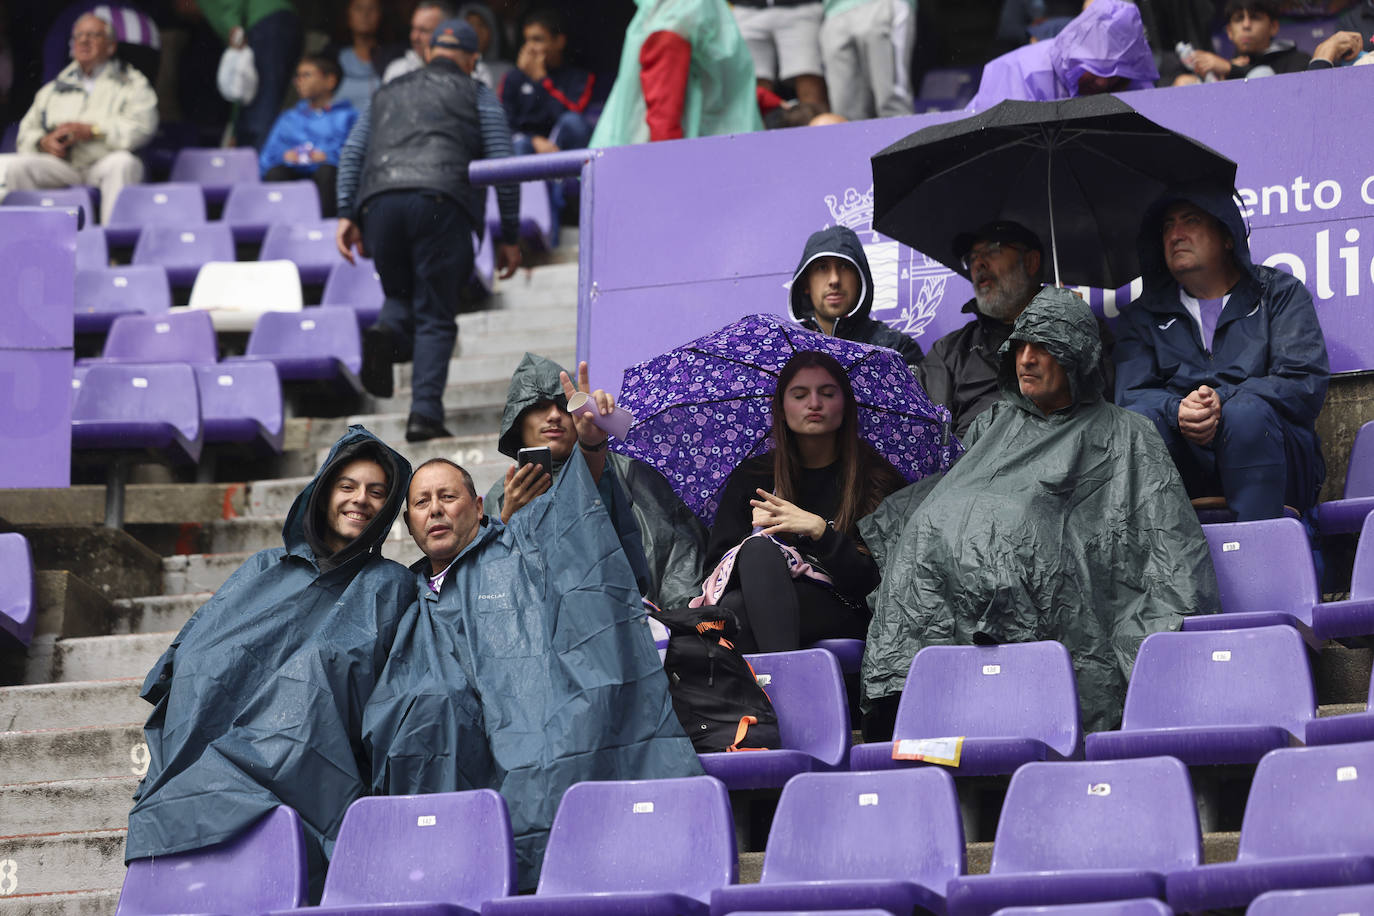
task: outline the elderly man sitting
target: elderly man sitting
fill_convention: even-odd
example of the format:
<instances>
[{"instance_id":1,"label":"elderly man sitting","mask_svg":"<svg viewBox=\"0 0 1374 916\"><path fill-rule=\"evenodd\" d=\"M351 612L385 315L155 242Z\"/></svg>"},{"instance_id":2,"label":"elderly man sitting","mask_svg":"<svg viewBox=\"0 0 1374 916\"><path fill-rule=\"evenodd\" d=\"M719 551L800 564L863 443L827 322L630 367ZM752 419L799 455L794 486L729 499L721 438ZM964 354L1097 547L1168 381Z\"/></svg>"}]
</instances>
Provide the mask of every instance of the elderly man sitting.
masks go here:
<instances>
[{"instance_id":1,"label":"elderly man sitting","mask_svg":"<svg viewBox=\"0 0 1374 916\"><path fill-rule=\"evenodd\" d=\"M1047 288L1032 298L1000 350L1001 398L978 416L964 441L969 451L935 484L929 478L892 495L858 527L882 569L862 670L865 705L879 712L896 705L912 656L925 645L1010 643L1052 639L1064 643L1074 659L1085 730L1113 729L1119 722L1127 681L1140 641L1151 632L1178 628L1184 616L1218 610L1217 586L1205 539L1168 452L1149 421L1104 400L1098 325L1086 303L1065 289Z\"/></svg>"},{"instance_id":2,"label":"elderly man sitting","mask_svg":"<svg viewBox=\"0 0 1374 916\"><path fill-rule=\"evenodd\" d=\"M65 187L89 183L101 189L101 221L107 221L121 187L143 180L143 164L133 152L151 138L158 124L156 95L144 75L114 57L116 43L111 22L95 14L85 14L74 23L71 46L73 62L39 90L32 105L20 123L16 143L16 156L8 165L4 179L9 190Z\"/></svg>"}]
</instances>

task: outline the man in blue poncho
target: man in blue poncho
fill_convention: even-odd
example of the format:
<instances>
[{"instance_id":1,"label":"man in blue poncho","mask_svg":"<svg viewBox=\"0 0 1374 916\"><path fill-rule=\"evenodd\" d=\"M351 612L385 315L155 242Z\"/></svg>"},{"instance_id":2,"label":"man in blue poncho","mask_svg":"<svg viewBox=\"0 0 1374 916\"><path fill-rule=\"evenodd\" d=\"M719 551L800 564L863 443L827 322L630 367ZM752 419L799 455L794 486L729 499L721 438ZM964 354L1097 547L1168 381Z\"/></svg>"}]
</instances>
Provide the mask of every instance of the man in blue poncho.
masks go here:
<instances>
[{"instance_id":1,"label":"man in blue poncho","mask_svg":"<svg viewBox=\"0 0 1374 916\"><path fill-rule=\"evenodd\" d=\"M441 458L419 467L409 490L407 525L426 557L413 567L421 582L417 613L408 614L364 717L365 741L373 762L373 791L387 794L410 794L487 787L499 789L510 807L522 889L535 886L553 816L567 787L584 780L675 777L700 774L700 765L673 712L666 679L647 626L635 577L596 485L606 464L606 435L585 415L577 416L578 447L552 487L505 523L487 516L465 470ZM613 400L598 390L595 401L603 414L609 414ZM587 391L585 363L579 373L582 390ZM576 391L564 373L564 393Z\"/></svg>"}]
</instances>

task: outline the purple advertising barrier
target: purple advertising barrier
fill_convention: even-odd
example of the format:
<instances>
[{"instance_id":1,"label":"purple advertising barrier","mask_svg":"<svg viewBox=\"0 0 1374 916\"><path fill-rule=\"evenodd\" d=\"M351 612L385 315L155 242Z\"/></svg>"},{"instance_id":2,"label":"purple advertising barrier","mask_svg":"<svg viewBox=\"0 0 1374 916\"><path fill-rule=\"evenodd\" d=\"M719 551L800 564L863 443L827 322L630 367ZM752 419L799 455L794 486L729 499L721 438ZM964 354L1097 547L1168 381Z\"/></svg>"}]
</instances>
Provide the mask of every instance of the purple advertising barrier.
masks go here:
<instances>
[{"instance_id":1,"label":"purple advertising barrier","mask_svg":"<svg viewBox=\"0 0 1374 916\"><path fill-rule=\"evenodd\" d=\"M0 488L65 487L70 485L72 424L71 416L73 365L72 349L35 350L0 348L0 427L5 433L0 439Z\"/></svg>"},{"instance_id":2,"label":"purple advertising barrier","mask_svg":"<svg viewBox=\"0 0 1374 916\"><path fill-rule=\"evenodd\" d=\"M872 153L920 128L962 115L943 112L900 118L601 150L583 170L578 353L590 363L593 383L617 391L625 368L746 314L764 311L787 314L787 286L809 233L838 222L859 232L875 275L874 316L917 339L925 348L969 319L959 310L971 296L970 284L933 260L872 231ZM1361 305L1374 288L1374 123L1349 115L1356 100L1374 97L1374 68L1345 68L1251 81L1124 93L1119 97L1162 125L1185 133L1235 159L1255 258L1300 276L1311 291L1327 338L1333 372L1374 370L1374 329ZM1110 321L1140 287L1084 291L1090 303Z\"/></svg>"}]
</instances>

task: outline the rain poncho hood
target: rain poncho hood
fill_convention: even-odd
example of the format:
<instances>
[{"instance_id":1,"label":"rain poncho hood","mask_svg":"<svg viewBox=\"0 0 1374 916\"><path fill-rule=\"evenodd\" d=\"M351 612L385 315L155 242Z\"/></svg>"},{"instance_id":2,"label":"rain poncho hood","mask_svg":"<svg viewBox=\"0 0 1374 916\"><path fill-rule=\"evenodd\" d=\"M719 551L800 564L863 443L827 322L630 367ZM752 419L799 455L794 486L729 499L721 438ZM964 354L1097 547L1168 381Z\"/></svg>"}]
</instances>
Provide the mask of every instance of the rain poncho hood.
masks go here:
<instances>
[{"instance_id":1,"label":"rain poncho hood","mask_svg":"<svg viewBox=\"0 0 1374 916\"><path fill-rule=\"evenodd\" d=\"M641 461L613 452L608 455L606 470L598 487L622 539L630 564L637 572L645 597L662 607L684 606L698 591L704 575L703 560L707 537L706 528L658 471ZM563 368L548 358L526 353L511 379L498 447L502 454L515 458L523 444L520 418L526 410L538 404L553 401L566 411L566 401L559 376ZM504 495L503 481L498 480L487 493L485 503L488 513L500 516ZM555 461L554 474L558 478L564 463Z\"/></svg>"},{"instance_id":2,"label":"rain poncho hood","mask_svg":"<svg viewBox=\"0 0 1374 916\"><path fill-rule=\"evenodd\" d=\"M691 62L682 117L683 136L687 138L761 130L763 126L756 99L754 61L725 0L636 0L638 10L627 28L618 74L589 144L594 149L649 141L646 100L641 83L640 51L645 41L655 32L670 31L679 35L691 45Z\"/></svg>"},{"instance_id":3,"label":"rain poncho hood","mask_svg":"<svg viewBox=\"0 0 1374 916\"><path fill-rule=\"evenodd\" d=\"M156 706L144 729L151 761L131 811L125 856L128 860L192 850L230 839L281 803L295 807L304 824L313 895L318 896L326 861L348 804L367 791L371 778L361 744L363 708L389 651L401 616L415 599L415 577L402 566L381 556L380 549L405 497L411 469L407 461L359 426L353 426L335 445L319 472L294 501L283 528L285 546L257 552L193 615L145 679L141 695ZM389 465L390 492L383 508L350 547L325 559L319 556L318 520L311 517L327 501L327 482L349 461L374 454Z\"/></svg>"},{"instance_id":4,"label":"rain poncho hood","mask_svg":"<svg viewBox=\"0 0 1374 916\"><path fill-rule=\"evenodd\" d=\"M912 656L925 645L1059 640L1074 657L1084 729L1109 729L1119 722L1127 681L1140 641L1151 632L1180 628L1184 616L1218 610L1217 587L1208 549L1195 514L1161 438L1149 422L1102 399L1098 329L1089 307L1067 290L1049 288L1037 295L1018 319L1002 354L1001 384L1004 397L978 416L965 443L969 450L938 482L922 481L892 495L858 527L883 572L882 584L870 601L874 608L861 675L866 702L900 693ZM1046 417L1020 390L1014 372L1014 340L1039 342L1057 359L1068 377L1074 403Z\"/></svg>"},{"instance_id":5,"label":"rain poncho hood","mask_svg":"<svg viewBox=\"0 0 1374 916\"><path fill-rule=\"evenodd\" d=\"M972 110L981 111L1007 99L1043 101L1077 96L1079 79L1086 73L1108 78L1123 77L1128 81L1124 89L1150 88L1159 77L1145 34L1139 10L1135 5L1119 0L1096 0L1091 6L1076 17L1053 39L1020 47L989 62L984 69L978 92L970 103Z\"/></svg>"},{"instance_id":6,"label":"rain poncho hood","mask_svg":"<svg viewBox=\"0 0 1374 916\"><path fill-rule=\"evenodd\" d=\"M438 595L422 583L417 613L408 615L365 715L366 740L374 765L374 793L405 794L489 787L500 790L509 805L522 889L535 886L551 821L566 788L581 780L679 777L701 773L699 762L673 711L666 678L650 634L635 579L584 459L574 452L549 492L515 513L508 526L490 519L450 567ZM427 560L414 567L421 580L429 573Z\"/></svg>"}]
</instances>

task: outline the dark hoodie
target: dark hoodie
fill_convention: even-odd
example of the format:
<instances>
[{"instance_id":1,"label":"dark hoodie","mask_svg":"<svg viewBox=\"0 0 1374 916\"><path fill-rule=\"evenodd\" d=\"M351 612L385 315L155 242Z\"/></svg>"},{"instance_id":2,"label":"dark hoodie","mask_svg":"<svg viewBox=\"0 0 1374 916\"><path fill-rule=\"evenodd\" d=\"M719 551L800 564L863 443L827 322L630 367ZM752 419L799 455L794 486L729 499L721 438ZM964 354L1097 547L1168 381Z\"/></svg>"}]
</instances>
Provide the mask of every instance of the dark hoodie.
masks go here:
<instances>
[{"instance_id":1,"label":"dark hoodie","mask_svg":"<svg viewBox=\"0 0 1374 916\"><path fill-rule=\"evenodd\" d=\"M1233 64L1226 78L1230 80L1298 72L1307 69L1311 60L1310 56L1296 47L1290 39L1276 39L1261 53L1252 57L1248 63L1243 65Z\"/></svg>"},{"instance_id":2,"label":"dark hoodie","mask_svg":"<svg viewBox=\"0 0 1374 916\"><path fill-rule=\"evenodd\" d=\"M1252 263L1242 216L1228 193L1202 188L1185 188L1161 198L1147 211L1137 243L1145 291L1121 316L1117 346L1117 403L1151 417L1158 415L1176 430L1181 399L1204 383L1214 389L1223 404L1237 392L1246 391L1266 401L1286 424L1316 481L1306 504L1314 500L1325 471L1314 426L1330 381L1327 350L1309 291L1291 274ZM1241 276L1218 318L1211 351L1204 349L1198 327L1179 299L1179 286L1165 264L1162 241L1162 219L1166 208L1179 201L1189 201L1218 219L1230 235Z\"/></svg>"},{"instance_id":3,"label":"dark hoodie","mask_svg":"<svg viewBox=\"0 0 1374 916\"><path fill-rule=\"evenodd\" d=\"M1186 615L1215 612L1218 604L1215 577L1200 526L1169 455L1151 423L1103 399L1097 322L1088 306L1068 290L1047 287L1029 303L1002 349L1000 379L1003 397L978 416L966 441L969 450L933 488L924 481L892 496L858 526L882 571L862 669L864 696L869 701L900 693L912 656L926 645L1059 640L1070 650L1076 668L1084 731L1111 728L1118 722L1130 670L1140 641L1151 632L1178 628ZM1042 344L1068 376L1073 403L1047 416L1020 392L1014 369L1016 340Z\"/></svg>"},{"instance_id":4,"label":"dark hoodie","mask_svg":"<svg viewBox=\"0 0 1374 916\"><path fill-rule=\"evenodd\" d=\"M848 314L837 319L831 336L889 348L898 351L908 365L914 366L921 360L922 350L915 340L879 321L869 317L874 299L874 286L871 272L862 244L855 232L844 226L834 226L814 233L808 238L802 257L793 275L789 296L789 313L791 318L810 330L824 333L815 318L815 311L804 275L809 265L818 258L828 256L840 257L849 262L859 271L861 283L859 301Z\"/></svg>"}]
</instances>

